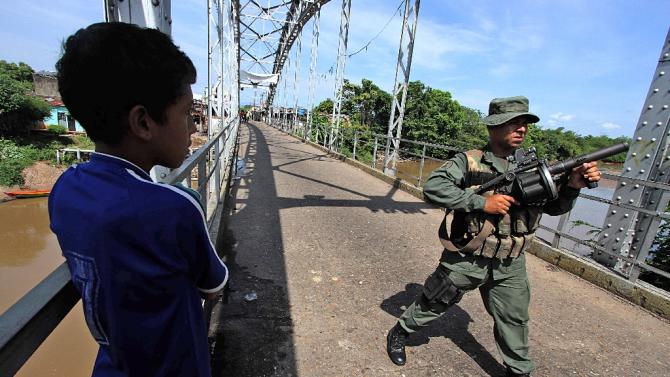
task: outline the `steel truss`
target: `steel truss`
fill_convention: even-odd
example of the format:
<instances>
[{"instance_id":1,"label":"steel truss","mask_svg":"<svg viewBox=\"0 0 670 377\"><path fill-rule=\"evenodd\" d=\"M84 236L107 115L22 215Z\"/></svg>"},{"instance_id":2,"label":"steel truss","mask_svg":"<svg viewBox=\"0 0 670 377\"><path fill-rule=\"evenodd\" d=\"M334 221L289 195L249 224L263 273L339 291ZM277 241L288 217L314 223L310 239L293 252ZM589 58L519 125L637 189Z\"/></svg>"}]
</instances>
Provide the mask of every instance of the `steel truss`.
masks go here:
<instances>
[{"instance_id":1,"label":"steel truss","mask_svg":"<svg viewBox=\"0 0 670 377\"><path fill-rule=\"evenodd\" d=\"M350 18L351 0L343 0L342 4L341 19L339 37L338 51L336 67L335 86L333 109L328 147L331 151L337 148L339 131L340 115L343 90L343 82L347 56L347 51L348 37Z\"/></svg>"},{"instance_id":2,"label":"steel truss","mask_svg":"<svg viewBox=\"0 0 670 377\"><path fill-rule=\"evenodd\" d=\"M303 27L319 7L330 0L233 0L234 7L238 13L240 42L239 47L240 54L239 65L240 70L268 75L272 74L280 76L294 42L298 39ZM243 87L261 88L268 91L264 101L266 111L272 105L280 82L262 85L244 79L240 82ZM272 111L267 111L267 116L269 121L274 115Z\"/></svg>"},{"instance_id":3,"label":"steel truss","mask_svg":"<svg viewBox=\"0 0 670 377\"><path fill-rule=\"evenodd\" d=\"M392 107L390 117L384 159L384 173L391 176L395 176L399 149L400 140L402 135L402 125L404 117L405 104L412 60L413 50L416 33L420 0L414 0L413 5L409 4L411 0L405 0L405 10L402 25L402 29L396 69L395 81L393 91ZM391 139L393 144L393 150L390 151ZM407 44L403 44L406 40Z\"/></svg>"},{"instance_id":4,"label":"steel truss","mask_svg":"<svg viewBox=\"0 0 670 377\"><path fill-rule=\"evenodd\" d=\"M317 66L318 48L320 28L320 4L317 4L316 12L313 19L312 42L310 53L309 89L308 90L308 102L306 126L304 138L311 141L311 134L313 118L313 112L315 91L317 82Z\"/></svg>"},{"instance_id":5,"label":"steel truss","mask_svg":"<svg viewBox=\"0 0 670 377\"><path fill-rule=\"evenodd\" d=\"M659 227L661 219L659 215L653 216L646 212L658 214L664 212L670 198L670 192L657 187L628 183L621 179L613 195L614 204L610 206L602 228L598 243L607 251L618 252L622 258L617 258L610 254L597 251L594 259L629 277L634 282L640 273L640 267L630 262L631 258L640 263L645 262ZM620 177L660 183L670 183L670 109L670 30L669 30L642 110L624 166L624 170ZM641 208L640 212L626 209L627 205Z\"/></svg>"}]
</instances>

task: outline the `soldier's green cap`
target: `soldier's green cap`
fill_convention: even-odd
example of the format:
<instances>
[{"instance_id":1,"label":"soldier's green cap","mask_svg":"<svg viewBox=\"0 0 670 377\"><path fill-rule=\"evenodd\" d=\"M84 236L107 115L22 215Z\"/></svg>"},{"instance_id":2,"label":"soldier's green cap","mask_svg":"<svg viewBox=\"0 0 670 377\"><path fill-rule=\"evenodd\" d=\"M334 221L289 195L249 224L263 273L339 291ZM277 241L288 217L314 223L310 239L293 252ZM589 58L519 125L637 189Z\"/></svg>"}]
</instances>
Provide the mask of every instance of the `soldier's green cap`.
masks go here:
<instances>
[{"instance_id":1,"label":"soldier's green cap","mask_svg":"<svg viewBox=\"0 0 670 377\"><path fill-rule=\"evenodd\" d=\"M481 120L488 127L497 126L517 117L523 116L527 118L529 123L536 123L539 121L539 117L529 111L529 99L523 96L513 96L515 97L495 98L490 102L489 109L489 115Z\"/></svg>"}]
</instances>

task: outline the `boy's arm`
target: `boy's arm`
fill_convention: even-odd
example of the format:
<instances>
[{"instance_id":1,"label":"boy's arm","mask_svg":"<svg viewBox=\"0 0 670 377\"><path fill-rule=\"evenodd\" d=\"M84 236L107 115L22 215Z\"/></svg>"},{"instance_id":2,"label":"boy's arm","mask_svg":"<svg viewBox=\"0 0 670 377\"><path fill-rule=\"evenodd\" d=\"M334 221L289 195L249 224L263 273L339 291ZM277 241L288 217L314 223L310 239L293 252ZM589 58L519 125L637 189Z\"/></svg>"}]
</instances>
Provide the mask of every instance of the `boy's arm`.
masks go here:
<instances>
[{"instance_id":1,"label":"boy's arm","mask_svg":"<svg viewBox=\"0 0 670 377\"><path fill-rule=\"evenodd\" d=\"M195 202L190 204L180 215L180 225L177 230L179 232L177 236L182 253L188 262L190 274L193 282L200 292L201 297L208 299L215 299L220 291L226 284L229 276L228 269L219 257L211 240L205 223L203 213Z\"/></svg>"}]
</instances>

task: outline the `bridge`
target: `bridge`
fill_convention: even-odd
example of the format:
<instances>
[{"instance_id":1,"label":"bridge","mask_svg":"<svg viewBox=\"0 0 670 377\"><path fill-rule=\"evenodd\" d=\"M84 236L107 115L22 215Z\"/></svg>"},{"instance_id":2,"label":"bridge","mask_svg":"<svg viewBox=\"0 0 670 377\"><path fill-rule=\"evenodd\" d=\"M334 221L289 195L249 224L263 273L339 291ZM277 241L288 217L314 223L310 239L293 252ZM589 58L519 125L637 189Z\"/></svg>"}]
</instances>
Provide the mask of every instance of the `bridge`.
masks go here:
<instances>
[{"instance_id":1,"label":"bridge","mask_svg":"<svg viewBox=\"0 0 670 377\"><path fill-rule=\"evenodd\" d=\"M496 350L489 318L475 293L467 295L428 331L410 338L408 366L399 368L390 363L385 352L385 333L405 307L411 303L442 250L435 234L444 212L422 201L420 186L426 171L415 177L404 175L397 158L421 147L424 152L414 156L424 167L432 149L452 147L402 139L402 121L420 0L406 0L388 134L365 136L341 126L341 98L347 54L350 0L342 0L333 112L328 127L315 127L312 119L320 10L328 1L270 1L266 7L255 1L209 0L210 19L207 114L210 140L175 170L157 169L153 174L157 180L194 185L202 195L210 230L219 252L231 269L231 282L220 300L203 307L209 320L214 375L257 376L319 375L406 376L497 375L504 373ZM533 294L531 305L531 353L538 366L536 376L575 375L639 376L664 375L670 368L667 354L670 331L670 294L638 280L641 270L668 277L668 273L647 264L647 255L659 226L667 219L669 157L667 153L670 34L666 39L621 176L606 176L616 182L611 199L582 194L582 200L599 202L608 207L598 240L588 243L566 230L570 214L543 224L544 238L532 246L527 260ZM64 264L0 317L0 371L10 376L19 369L79 299ZM137 23L170 32L171 23L169 1L110 1L105 2L107 20ZM310 102L304 122L299 118L297 100L287 106L287 99L300 74L299 59L291 60L291 54L301 55L301 35L311 26ZM240 88L262 91L261 105L246 123L238 117ZM592 249L593 258L571 252L575 243ZM360 150L372 151L372 160L363 159ZM284 106L277 104L283 94Z\"/></svg>"}]
</instances>

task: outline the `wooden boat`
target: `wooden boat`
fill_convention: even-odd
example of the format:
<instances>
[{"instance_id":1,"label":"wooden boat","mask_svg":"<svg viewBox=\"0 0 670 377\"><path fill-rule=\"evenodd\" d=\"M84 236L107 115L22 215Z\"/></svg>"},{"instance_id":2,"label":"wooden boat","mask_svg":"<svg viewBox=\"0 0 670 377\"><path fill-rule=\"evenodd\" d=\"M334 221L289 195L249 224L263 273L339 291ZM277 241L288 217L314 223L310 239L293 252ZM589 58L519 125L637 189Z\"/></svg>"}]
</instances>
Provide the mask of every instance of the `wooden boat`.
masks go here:
<instances>
[{"instance_id":1,"label":"wooden boat","mask_svg":"<svg viewBox=\"0 0 670 377\"><path fill-rule=\"evenodd\" d=\"M50 191L51 190L17 190L19 191L14 191L4 192L6 195L17 198L25 198L44 197L49 195Z\"/></svg>"}]
</instances>

